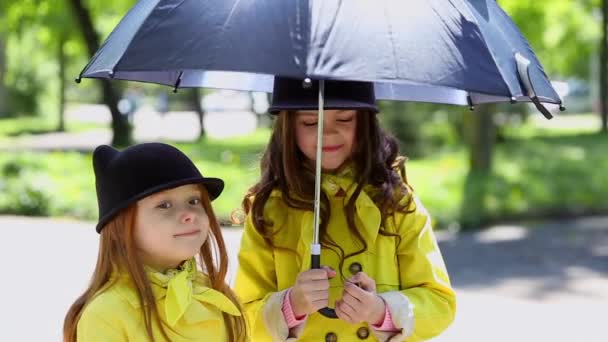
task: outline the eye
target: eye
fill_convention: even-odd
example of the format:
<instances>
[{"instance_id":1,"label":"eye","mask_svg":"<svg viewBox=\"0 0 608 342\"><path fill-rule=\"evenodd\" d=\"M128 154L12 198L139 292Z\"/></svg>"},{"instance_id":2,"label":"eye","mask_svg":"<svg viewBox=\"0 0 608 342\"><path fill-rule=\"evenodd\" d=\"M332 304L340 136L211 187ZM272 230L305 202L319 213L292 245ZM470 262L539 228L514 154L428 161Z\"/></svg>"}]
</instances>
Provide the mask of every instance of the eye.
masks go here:
<instances>
[{"instance_id":1,"label":"eye","mask_svg":"<svg viewBox=\"0 0 608 342\"><path fill-rule=\"evenodd\" d=\"M168 209L172 208L172 206L171 202L167 201L165 201L156 206L156 208L163 209Z\"/></svg>"},{"instance_id":2,"label":"eye","mask_svg":"<svg viewBox=\"0 0 608 342\"><path fill-rule=\"evenodd\" d=\"M337 120L340 122L344 122L344 123L353 121L354 117L355 116L353 116L346 118L341 118Z\"/></svg>"},{"instance_id":3,"label":"eye","mask_svg":"<svg viewBox=\"0 0 608 342\"><path fill-rule=\"evenodd\" d=\"M316 120L315 122L302 122L303 125L308 127L312 127L317 125L317 124Z\"/></svg>"},{"instance_id":4,"label":"eye","mask_svg":"<svg viewBox=\"0 0 608 342\"><path fill-rule=\"evenodd\" d=\"M196 197L194 198L193 198L189 200L189 204L193 206L197 206L201 205L202 202L200 198Z\"/></svg>"}]
</instances>

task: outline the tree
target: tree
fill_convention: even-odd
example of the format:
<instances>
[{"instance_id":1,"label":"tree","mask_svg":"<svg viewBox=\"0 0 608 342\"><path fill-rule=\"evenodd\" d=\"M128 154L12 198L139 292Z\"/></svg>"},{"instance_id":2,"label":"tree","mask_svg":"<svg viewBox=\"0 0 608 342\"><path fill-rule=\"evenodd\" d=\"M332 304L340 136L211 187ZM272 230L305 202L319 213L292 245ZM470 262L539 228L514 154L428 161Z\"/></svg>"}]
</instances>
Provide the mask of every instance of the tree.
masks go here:
<instances>
[{"instance_id":1,"label":"tree","mask_svg":"<svg viewBox=\"0 0 608 342\"><path fill-rule=\"evenodd\" d=\"M540 1L500 0L499 4L512 18L527 39L551 78L564 78L574 76L588 79L591 71L588 62L595 49L598 33L592 11L597 7L596 0L579 1L575 2L568 0L548 0ZM472 113L465 118L465 130L468 139L471 170L477 172L486 172L491 170L493 149L496 138L496 128L493 122L493 113L498 107L494 105L480 106ZM571 37L578 37L574 41Z\"/></svg>"},{"instance_id":2,"label":"tree","mask_svg":"<svg viewBox=\"0 0 608 342\"><path fill-rule=\"evenodd\" d=\"M469 149L469 165L471 171L480 172L491 171L494 146L496 138L496 128L494 122L494 113L497 107L495 104L485 104L476 106L474 111L465 114L465 132Z\"/></svg>"},{"instance_id":3,"label":"tree","mask_svg":"<svg viewBox=\"0 0 608 342\"><path fill-rule=\"evenodd\" d=\"M600 106L602 122L601 132L608 133L608 61L608 0L602 0L602 35L600 53Z\"/></svg>"},{"instance_id":4,"label":"tree","mask_svg":"<svg viewBox=\"0 0 608 342\"><path fill-rule=\"evenodd\" d=\"M199 140L205 136L205 131L203 121L205 113L204 109L202 108L201 101L201 93L199 88L192 88L189 92L189 98L191 105L195 110L197 114L199 121L200 127Z\"/></svg>"},{"instance_id":5,"label":"tree","mask_svg":"<svg viewBox=\"0 0 608 342\"><path fill-rule=\"evenodd\" d=\"M500 0L499 4L511 17L520 29L536 53L551 78L574 76L587 79L592 71L589 67L589 60L597 51L597 42L600 37L599 23L595 12L600 9L598 0L582 0L578 1L564 0L546 0L532 1L510 0Z\"/></svg>"},{"instance_id":6,"label":"tree","mask_svg":"<svg viewBox=\"0 0 608 342\"><path fill-rule=\"evenodd\" d=\"M4 37L1 31L0 34L0 117L1 117L7 114L9 110L8 105L8 101L7 103L8 98L6 94L6 89L4 81L4 78L6 67L5 48Z\"/></svg>"},{"instance_id":7,"label":"tree","mask_svg":"<svg viewBox=\"0 0 608 342\"><path fill-rule=\"evenodd\" d=\"M59 102L59 120L57 130L63 132L61 131L65 131L65 113L66 91L66 71L67 57L65 51L65 46L67 39L67 34L63 33L59 38L57 48L57 57L59 65L58 72L59 82L60 84L58 93L60 97Z\"/></svg>"},{"instance_id":8,"label":"tree","mask_svg":"<svg viewBox=\"0 0 608 342\"><path fill-rule=\"evenodd\" d=\"M113 134L112 145L119 146L125 146L132 143L132 130L126 116L122 115L118 109L118 105L119 97L118 93L112 85L109 80L101 80L103 97L103 101L108 107L111 113ZM83 35L89 56L91 59L100 46L100 38L95 29L93 23L91 13L82 0L70 0L69 2L75 15L81 31Z\"/></svg>"}]
</instances>

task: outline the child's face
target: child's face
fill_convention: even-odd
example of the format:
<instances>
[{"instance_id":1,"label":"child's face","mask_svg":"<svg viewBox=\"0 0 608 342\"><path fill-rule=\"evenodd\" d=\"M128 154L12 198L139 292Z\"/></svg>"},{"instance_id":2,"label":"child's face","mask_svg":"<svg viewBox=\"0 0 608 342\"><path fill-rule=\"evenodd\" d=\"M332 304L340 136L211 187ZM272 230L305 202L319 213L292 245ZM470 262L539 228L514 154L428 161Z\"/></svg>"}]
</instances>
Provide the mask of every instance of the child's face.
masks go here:
<instances>
[{"instance_id":1,"label":"child's face","mask_svg":"<svg viewBox=\"0 0 608 342\"><path fill-rule=\"evenodd\" d=\"M190 184L171 189L148 196L137 202L137 212L135 230L135 240L136 246L144 262L148 265L162 271L168 268L175 268L183 261L196 255L207 238L210 229L209 224L209 219L201 202L202 198L198 185Z\"/></svg>"},{"instance_id":2,"label":"child's face","mask_svg":"<svg viewBox=\"0 0 608 342\"><path fill-rule=\"evenodd\" d=\"M344 162L350 158L353 148L357 122L356 110L327 110L324 112L323 143L323 152L321 165L324 170L335 170L344 164ZM311 163L316 160L317 130L318 115L316 111L298 111L295 122L296 142L298 147Z\"/></svg>"}]
</instances>

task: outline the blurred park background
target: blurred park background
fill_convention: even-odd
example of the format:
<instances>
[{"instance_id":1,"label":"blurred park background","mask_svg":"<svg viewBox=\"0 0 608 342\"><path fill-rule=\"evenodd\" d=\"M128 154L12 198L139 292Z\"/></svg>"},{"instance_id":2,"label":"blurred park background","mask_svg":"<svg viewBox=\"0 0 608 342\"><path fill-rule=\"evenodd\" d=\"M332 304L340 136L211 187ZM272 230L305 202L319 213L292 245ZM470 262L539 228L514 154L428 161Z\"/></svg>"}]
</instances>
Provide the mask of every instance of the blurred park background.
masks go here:
<instances>
[{"instance_id":1,"label":"blurred park background","mask_svg":"<svg viewBox=\"0 0 608 342\"><path fill-rule=\"evenodd\" d=\"M208 175L221 175L229 181L228 192L216 203L219 216L226 220L256 176L259 155L267 141L272 119L265 112L268 100L266 95L202 89L185 89L174 94L170 88L153 85L86 80L77 85L73 80L134 1L57 0L53 1L31 0L17 1L3 0L0 9L0 157L0 213L26 215L95 219L96 209L90 158L96 144L111 143L118 147L141 141L162 140L176 144L198 162ZM499 3L511 15L527 37L563 98L568 111L560 112L555 107L556 117L549 122L528 104L478 106L474 111L461 107L408 103L382 103L381 121L402 142L402 152L411 158L407 166L409 179L435 218L437 227L457 229L475 228L505 220L608 213L608 180L606 176L608 135L601 117L600 82L602 51L602 9L600 0L565 1L539 1L503 0Z\"/></svg>"},{"instance_id":2,"label":"blurred park background","mask_svg":"<svg viewBox=\"0 0 608 342\"><path fill-rule=\"evenodd\" d=\"M606 0L502 0L498 1L524 33L564 101L567 111L551 108L556 118L548 121L529 104L484 105L470 108L414 103L382 102L381 123L400 140L403 153L409 157L406 176L435 220L435 227L446 236L442 247L457 289L483 289L491 294L511 279L531 277L544 265L557 265L559 277L549 271L546 291L571 291L566 287L550 287L570 277L585 280L575 292L608 286L608 219L608 165L606 20L608 7ZM88 61L135 0L0 0L0 214L11 219L0 220L0 232L8 247L7 232L19 222L33 222L36 228L67 226L76 221L92 229L97 213L91 152L99 143L122 147L142 141L163 141L176 145L194 159L206 175L225 178L227 189L215 203L215 210L227 228L247 188L257 179L259 157L268 139L273 118L266 113L268 94L186 88L173 94L172 89L155 85L86 80L77 85L74 80ZM480 262L493 269L508 269L508 263L529 265L525 272L499 272L485 279ZM577 302L582 310L593 302L607 303L608 290L596 291L587 302ZM521 241L531 245L484 245L484 241ZM579 341L606 341L595 334ZM85 276L93 266L76 264ZM41 216L46 221L31 221L23 216ZM474 298L473 303L489 303L485 297ZM495 257L501 248L510 258ZM564 259L554 258L552 253L572 256ZM560 242L554 248L546 247L552 241ZM517 304L506 305L517 312ZM572 265L574 274L565 270ZM458 256L465 251L471 256ZM2 259L9 255L4 249Z\"/></svg>"}]
</instances>

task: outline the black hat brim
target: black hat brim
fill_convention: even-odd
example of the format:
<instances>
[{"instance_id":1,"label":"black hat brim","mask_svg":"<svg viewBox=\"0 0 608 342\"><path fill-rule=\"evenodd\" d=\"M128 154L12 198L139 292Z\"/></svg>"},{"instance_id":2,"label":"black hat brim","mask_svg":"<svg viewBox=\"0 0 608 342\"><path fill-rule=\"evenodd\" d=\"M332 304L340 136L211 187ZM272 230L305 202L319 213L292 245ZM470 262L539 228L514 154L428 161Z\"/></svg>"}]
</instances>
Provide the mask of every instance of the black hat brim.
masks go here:
<instances>
[{"instance_id":1,"label":"black hat brim","mask_svg":"<svg viewBox=\"0 0 608 342\"><path fill-rule=\"evenodd\" d=\"M368 110L376 113L380 112L377 106L371 105L369 103L353 101L344 101L334 100L325 102L323 108L326 110ZM268 110L270 114L277 114L282 111L311 110L317 111L319 107L307 101L293 101L289 104L287 104L272 106L270 106Z\"/></svg>"},{"instance_id":2,"label":"black hat brim","mask_svg":"<svg viewBox=\"0 0 608 342\"><path fill-rule=\"evenodd\" d=\"M218 197L222 192L224 188L224 181L218 178L206 177L194 177L179 180L158 185L125 200L117 205L110 211L100 218L96 227L96 231L99 233L107 223L117 215L121 211L137 201L155 193L185 185L192 184L202 184L206 189L209 195L209 199L212 201Z\"/></svg>"}]
</instances>

